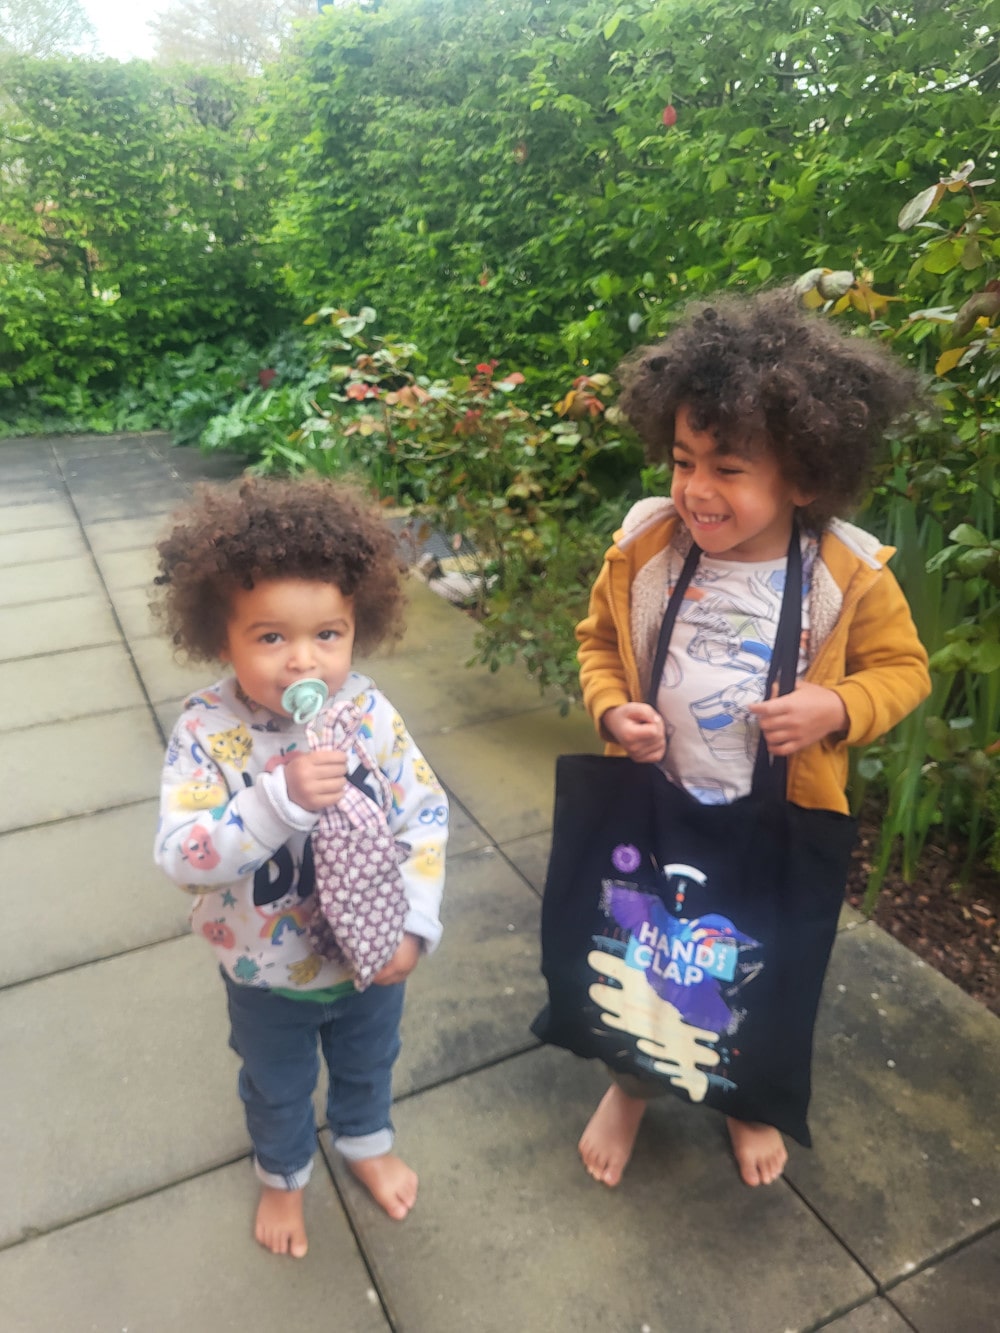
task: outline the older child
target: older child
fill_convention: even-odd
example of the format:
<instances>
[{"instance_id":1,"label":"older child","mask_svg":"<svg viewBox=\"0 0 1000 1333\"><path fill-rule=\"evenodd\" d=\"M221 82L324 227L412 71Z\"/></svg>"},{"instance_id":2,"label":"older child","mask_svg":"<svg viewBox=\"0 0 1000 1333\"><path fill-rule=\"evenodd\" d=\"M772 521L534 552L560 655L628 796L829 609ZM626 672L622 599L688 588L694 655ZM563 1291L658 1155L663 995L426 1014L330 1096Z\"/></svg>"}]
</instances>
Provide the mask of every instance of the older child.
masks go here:
<instances>
[{"instance_id":1,"label":"older child","mask_svg":"<svg viewBox=\"0 0 1000 1333\"><path fill-rule=\"evenodd\" d=\"M329 1070L328 1118L335 1144L352 1171L393 1219L403 1219L416 1200L417 1174L392 1152L391 1071L397 1055L405 979L438 941L448 812L445 795L392 705L368 678L351 669L354 648L366 651L401 632L401 572L393 535L376 512L349 488L318 481L247 480L224 487L202 487L160 544L159 609L176 644L193 660L224 662L232 673L188 699L167 747L155 857L168 876L195 897L191 924L215 949L227 991L232 1045L243 1062L238 1082L262 1188L255 1226L256 1240L275 1253L306 1254L302 1199L316 1144L311 1096L318 1075L317 1037ZM356 986L344 959L314 951L316 903L313 841L321 811L344 801L350 783L370 817L384 819L396 847L406 903L403 940L369 987ZM367 772L353 750L309 749L305 730L283 701L287 688L307 679L322 681L332 702L353 701L361 716L360 732L381 774Z\"/></svg>"},{"instance_id":2,"label":"older child","mask_svg":"<svg viewBox=\"0 0 1000 1333\"><path fill-rule=\"evenodd\" d=\"M929 692L927 661L899 586L886 565L894 550L835 516L860 496L883 432L914 398L913 379L871 340L846 335L824 320L801 311L791 294L776 292L695 308L664 342L644 349L623 367L622 411L640 433L651 461L672 461L671 496L640 501L627 515L592 590L589 613L577 628L583 699L611 753L662 766L667 776L704 803L729 803L749 793L759 737L772 755L788 756L787 798L800 806L846 812L847 747L868 745L915 708ZM591 1176L609 1186L619 1183L653 1087L617 1074L582 1135L578 1149ZM781 697L763 698L794 522L800 533L803 562L802 638L797 689ZM741 1177L749 1186L772 1182L781 1174L788 1154L777 1128L728 1118L727 1125ZM649 702L654 651L666 603L693 542L702 552L676 624L654 707Z\"/></svg>"}]
</instances>

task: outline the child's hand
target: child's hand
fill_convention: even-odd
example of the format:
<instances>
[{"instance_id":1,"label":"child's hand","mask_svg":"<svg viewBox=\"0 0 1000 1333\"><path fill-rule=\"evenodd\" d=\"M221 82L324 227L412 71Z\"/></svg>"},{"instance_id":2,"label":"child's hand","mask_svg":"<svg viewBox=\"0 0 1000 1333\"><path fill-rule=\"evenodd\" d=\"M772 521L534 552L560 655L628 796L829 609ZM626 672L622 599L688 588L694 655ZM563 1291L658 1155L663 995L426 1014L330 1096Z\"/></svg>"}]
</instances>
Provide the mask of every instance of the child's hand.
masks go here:
<instances>
[{"instance_id":1,"label":"child's hand","mask_svg":"<svg viewBox=\"0 0 1000 1333\"><path fill-rule=\"evenodd\" d=\"M832 690L809 682L800 682L792 693L773 697L769 700L750 706L749 711L759 718L762 735L771 755L791 755L830 735L846 733L849 723L846 707L838 694Z\"/></svg>"},{"instance_id":2,"label":"child's hand","mask_svg":"<svg viewBox=\"0 0 1000 1333\"><path fill-rule=\"evenodd\" d=\"M608 709L601 717L601 726L625 751L633 761L643 763L659 762L663 757L666 749L666 739L663 717L647 703L629 703Z\"/></svg>"},{"instance_id":3,"label":"child's hand","mask_svg":"<svg viewBox=\"0 0 1000 1333\"><path fill-rule=\"evenodd\" d=\"M406 933L392 958L373 978L373 984L387 986L404 980L414 969L422 956L423 948L421 938L411 933Z\"/></svg>"},{"instance_id":4,"label":"child's hand","mask_svg":"<svg viewBox=\"0 0 1000 1333\"><path fill-rule=\"evenodd\" d=\"M312 812L318 812L327 807L338 803L345 789L347 778L347 756L341 751L323 749L314 751L300 751L289 758L285 766L286 784L289 796L297 805Z\"/></svg>"}]
</instances>

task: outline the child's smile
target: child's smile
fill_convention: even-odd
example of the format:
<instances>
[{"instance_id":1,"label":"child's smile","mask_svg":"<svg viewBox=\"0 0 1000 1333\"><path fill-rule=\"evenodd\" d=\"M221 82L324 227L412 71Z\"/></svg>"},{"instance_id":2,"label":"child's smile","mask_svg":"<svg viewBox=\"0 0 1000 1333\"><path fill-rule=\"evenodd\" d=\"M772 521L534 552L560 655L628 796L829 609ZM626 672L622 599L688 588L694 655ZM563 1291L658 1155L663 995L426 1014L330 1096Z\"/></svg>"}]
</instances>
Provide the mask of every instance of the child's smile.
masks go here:
<instances>
[{"instance_id":1,"label":"child's smile","mask_svg":"<svg viewBox=\"0 0 1000 1333\"><path fill-rule=\"evenodd\" d=\"M749 456L724 452L712 431L694 429L687 407L680 407L676 416L671 494L679 514L697 544L710 556L741 561L768 561L786 555L795 508L808 503L808 498L785 480L772 453L765 447Z\"/></svg>"},{"instance_id":2,"label":"child's smile","mask_svg":"<svg viewBox=\"0 0 1000 1333\"><path fill-rule=\"evenodd\" d=\"M355 627L353 600L344 596L336 585L318 580L298 579L265 579L250 589L238 589L233 595L227 629L227 643L221 659L231 666L244 692L253 701L279 715L289 716L280 701L287 686L311 676L323 680L332 696L340 690L351 669Z\"/></svg>"}]
</instances>

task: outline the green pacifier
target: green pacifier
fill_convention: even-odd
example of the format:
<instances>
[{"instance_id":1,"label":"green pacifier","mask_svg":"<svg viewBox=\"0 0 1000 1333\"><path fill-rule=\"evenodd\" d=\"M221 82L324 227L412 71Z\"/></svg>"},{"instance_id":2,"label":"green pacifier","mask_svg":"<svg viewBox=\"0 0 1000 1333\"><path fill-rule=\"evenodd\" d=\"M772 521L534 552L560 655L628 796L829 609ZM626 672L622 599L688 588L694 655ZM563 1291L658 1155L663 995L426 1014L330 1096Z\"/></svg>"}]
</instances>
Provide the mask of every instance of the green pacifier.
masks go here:
<instances>
[{"instance_id":1,"label":"green pacifier","mask_svg":"<svg viewBox=\"0 0 1000 1333\"><path fill-rule=\"evenodd\" d=\"M291 715L297 724L306 724L314 720L328 697L328 688L322 680L314 678L307 678L291 684L284 692L281 699L282 707Z\"/></svg>"}]
</instances>

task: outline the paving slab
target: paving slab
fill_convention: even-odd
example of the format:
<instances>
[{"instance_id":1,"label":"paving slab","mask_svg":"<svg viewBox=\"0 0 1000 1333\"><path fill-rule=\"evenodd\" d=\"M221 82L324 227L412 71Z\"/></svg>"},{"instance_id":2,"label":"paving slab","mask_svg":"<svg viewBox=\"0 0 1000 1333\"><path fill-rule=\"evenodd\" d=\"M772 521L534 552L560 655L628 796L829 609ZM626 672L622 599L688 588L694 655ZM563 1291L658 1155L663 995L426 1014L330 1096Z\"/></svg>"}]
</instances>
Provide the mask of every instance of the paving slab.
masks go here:
<instances>
[{"instance_id":1,"label":"paving slab","mask_svg":"<svg viewBox=\"0 0 1000 1333\"><path fill-rule=\"evenodd\" d=\"M5 793L0 808L0 832L52 822L149 798L157 793L164 749L153 717L146 707L38 726L0 735L0 789Z\"/></svg>"},{"instance_id":2,"label":"paving slab","mask_svg":"<svg viewBox=\"0 0 1000 1333\"><path fill-rule=\"evenodd\" d=\"M0 533L6 534L22 532L29 532L66 526L77 527L78 521L68 497L64 497L36 503L22 503L0 504ZM7 480L2 453L0 453L0 468L3 472L5 486Z\"/></svg>"},{"instance_id":3,"label":"paving slab","mask_svg":"<svg viewBox=\"0 0 1000 1333\"><path fill-rule=\"evenodd\" d=\"M110 590L141 588L150 594L153 580L157 573L157 557L152 544L139 548L101 552L96 555L96 561L104 582ZM99 525L88 525L88 533Z\"/></svg>"},{"instance_id":4,"label":"paving slab","mask_svg":"<svg viewBox=\"0 0 1000 1333\"><path fill-rule=\"evenodd\" d=\"M29 462L35 459L47 459L51 461L52 453L50 446L52 436L22 437L0 438L0 461L6 469L24 462Z\"/></svg>"},{"instance_id":5,"label":"paving slab","mask_svg":"<svg viewBox=\"0 0 1000 1333\"><path fill-rule=\"evenodd\" d=\"M539 896L543 893L552 841L551 829L547 829L543 832L504 843L501 848L503 855L507 857Z\"/></svg>"},{"instance_id":6,"label":"paving slab","mask_svg":"<svg viewBox=\"0 0 1000 1333\"><path fill-rule=\"evenodd\" d=\"M476 625L471 617L456 611L455 607L434 592L417 575L411 574L405 584L407 603L405 636L401 643L381 648L368 659L374 673L379 662L401 655L405 657L430 654L445 662L464 668L464 663L473 656Z\"/></svg>"},{"instance_id":7,"label":"paving slab","mask_svg":"<svg viewBox=\"0 0 1000 1333\"><path fill-rule=\"evenodd\" d=\"M47 1230L218 1166L250 1150L235 1087L238 1061L229 1050L224 992L203 942L189 936L0 991L0 1062L6 1087L18 1089L16 1098L5 1099L4 1131L18 1152L8 1152L0 1201L0 1247L34 1230Z\"/></svg>"},{"instance_id":8,"label":"paving slab","mask_svg":"<svg viewBox=\"0 0 1000 1333\"><path fill-rule=\"evenodd\" d=\"M15 485L25 482L59 480L60 476L59 464L51 450L43 443L27 442L22 445L5 445L0 456L3 468L5 481Z\"/></svg>"},{"instance_id":9,"label":"paving slab","mask_svg":"<svg viewBox=\"0 0 1000 1333\"><path fill-rule=\"evenodd\" d=\"M404 647L391 656L359 660L359 669L371 674L377 685L392 701L412 731L416 729L415 717L419 716L422 736L432 732L451 732L469 724L552 708L541 697L537 686L514 668L506 668L495 674L482 667L466 667L466 655L447 656L408 652Z\"/></svg>"},{"instance_id":10,"label":"paving slab","mask_svg":"<svg viewBox=\"0 0 1000 1333\"><path fill-rule=\"evenodd\" d=\"M94 564L87 558L69 558L52 560L0 569L0 606L34 604L46 601L84 596L100 596L104 591Z\"/></svg>"},{"instance_id":11,"label":"paving slab","mask_svg":"<svg viewBox=\"0 0 1000 1333\"><path fill-rule=\"evenodd\" d=\"M551 829L554 793L555 757L563 753L600 752L602 747L587 717L577 710L562 718L552 705L529 712L516 712L506 718L455 728L445 733L421 732L421 748L446 787L460 792L465 806L495 842L501 845Z\"/></svg>"},{"instance_id":12,"label":"paving slab","mask_svg":"<svg viewBox=\"0 0 1000 1333\"><path fill-rule=\"evenodd\" d=\"M0 535L0 567L7 567L25 565L33 562L57 559L77 559L86 557L88 549L79 527L59 526L31 531L6 532Z\"/></svg>"},{"instance_id":13,"label":"paving slab","mask_svg":"<svg viewBox=\"0 0 1000 1333\"><path fill-rule=\"evenodd\" d=\"M101 460L113 455L119 455L148 460L153 457L148 447L149 432L115 432L106 434L68 434L43 437L54 456L63 462L89 458Z\"/></svg>"},{"instance_id":14,"label":"paving slab","mask_svg":"<svg viewBox=\"0 0 1000 1333\"><path fill-rule=\"evenodd\" d=\"M0 1253L0 1326L10 1333L82 1333L86 1330L204 1333L270 1333L281 1328L322 1329L334 1327L348 1333L388 1333L389 1328L329 1177L320 1164L305 1195L305 1213L310 1242L309 1254L301 1262L263 1252L250 1235L258 1188L248 1161L241 1161Z\"/></svg>"},{"instance_id":15,"label":"paving slab","mask_svg":"<svg viewBox=\"0 0 1000 1333\"><path fill-rule=\"evenodd\" d=\"M1000 1233L995 1231L982 1237L892 1289L888 1297L920 1333L990 1333L1000 1325Z\"/></svg>"},{"instance_id":16,"label":"paving slab","mask_svg":"<svg viewBox=\"0 0 1000 1333\"><path fill-rule=\"evenodd\" d=\"M421 964L409 985L401 1028L403 1049L393 1081L396 1097L424 1088L536 1045L528 1026L546 999L539 968L539 903L533 892L491 847L448 859L448 878L442 912L444 931L440 947Z\"/></svg>"},{"instance_id":17,"label":"paving slab","mask_svg":"<svg viewBox=\"0 0 1000 1333\"><path fill-rule=\"evenodd\" d=\"M13 507L46 505L56 503L64 499L66 495L66 489L61 479L54 470L49 476L27 471L20 477L10 471L4 466L3 485L0 489L0 507Z\"/></svg>"},{"instance_id":18,"label":"paving slab","mask_svg":"<svg viewBox=\"0 0 1000 1333\"><path fill-rule=\"evenodd\" d=\"M0 661L39 656L48 653L60 653L70 649L114 643L121 645L121 636L106 597L102 594L89 594L78 597L12 606L0 607Z\"/></svg>"},{"instance_id":19,"label":"paving slab","mask_svg":"<svg viewBox=\"0 0 1000 1333\"><path fill-rule=\"evenodd\" d=\"M131 643L140 638L156 637L166 642L161 629L150 611L151 588L134 587L127 589L114 589L109 591L109 597L127 638Z\"/></svg>"},{"instance_id":20,"label":"paving slab","mask_svg":"<svg viewBox=\"0 0 1000 1333\"><path fill-rule=\"evenodd\" d=\"M177 657L171 644L164 637L147 637L130 641L130 648L138 670L150 699L154 705L177 701L177 706L173 713L171 728L176 719L184 699L189 695L216 682L228 672L221 664L189 663Z\"/></svg>"},{"instance_id":21,"label":"paving slab","mask_svg":"<svg viewBox=\"0 0 1000 1333\"><path fill-rule=\"evenodd\" d=\"M166 476L141 483L137 481L130 486L120 486L116 489L99 488L92 490L70 485L76 507L85 526L104 520L164 515L173 510L188 494L184 485Z\"/></svg>"},{"instance_id":22,"label":"paving slab","mask_svg":"<svg viewBox=\"0 0 1000 1333\"><path fill-rule=\"evenodd\" d=\"M223 482L239 476L246 470L247 460L245 456L224 450L201 451L197 446L173 446L167 432L150 432L144 441L144 446L151 457L160 461L168 467L172 475L191 483L203 481Z\"/></svg>"},{"instance_id":23,"label":"paving slab","mask_svg":"<svg viewBox=\"0 0 1000 1333\"><path fill-rule=\"evenodd\" d=\"M141 707L145 700L134 670L120 642L114 644L76 649L44 656L0 663L0 732L58 722L119 709Z\"/></svg>"},{"instance_id":24,"label":"paving slab","mask_svg":"<svg viewBox=\"0 0 1000 1333\"><path fill-rule=\"evenodd\" d=\"M913 1326L906 1321L889 1301L882 1297L876 1297L830 1323L823 1324L823 1333L913 1333ZM959 1328L953 1327L949 1333L959 1333ZM918 1333L925 1333L921 1327ZM971 1329L966 1333L974 1333Z\"/></svg>"},{"instance_id":25,"label":"paving slab","mask_svg":"<svg viewBox=\"0 0 1000 1333\"><path fill-rule=\"evenodd\" d=\"M589 1178L577 1159L576 1140L607 1082L600 1068L560 1052L540 1049L402 1102L395 1111L400 1152L421 1175L418 1203L403 1227L393 1225L348 1174L321 1136L354 1226L398 1333L528 1333L603 1333L647 1328L692 1333L745 1329L758 1333L807 1328L827 1314L875 1294L872 1281L788 1186L752 1191L741 1184L726 1151L721 1117L675 1103L649 1109L626 1179L612 1192Z\"/></svg>"},{"instance_id":26,"label":"paving slab","mask_svg":"<svg viewBox=\"0 0 1000 1333\"><path fill-rule=\"evenodd\" d=\"M120 953L188 933L189 896L170 884L154 865L152 851L158 814L157 799L85 817L0 835L0 860L5 872L5 928L0 934L0 987ZM45 913L45 929L38 930L39 897L58 905L58 910Z\"/></svg>"},{"instance_id":27,"label":"paving slab","mask_svg":"<svg viewBox=\"0 0 1000 1333\"><path fill-rule=\"evenodd\" d=\"M838 934L817 1025L813 1100L810 1117L815 1148L810 1152L792 1146L787 1174L792 1183L883 1285L894 1281L1000 1221L1000 1030L995 1017L872 923Z\"/></svg>"},{"instance_id":28,"label":"paving slab","mask_svg":"<svg viewBox=\"0 0 1000 1333\"><path fill-rule=\"evenodd\" d=\"M56 449L61 473L71 491L83 493L99 493L109 490L120 493L136 486L143 489L162 481L176 481L176 477L159 457L124 441L120 447L113 447L109 442L92 452L69 452Z\"/></svg>"},{"instance_id":29,"label":"paving slab","mask_svg":"<svg viewBox=\"0 0 1000 1333\"><path fill-rule=\"evenodd\" d=\"M93 551L98 555L122 551L142 549L153 549L164 528L164 520L159 517L115 519L90 523L87 528L87 537Z\"/></svg>"}]
</instances>

